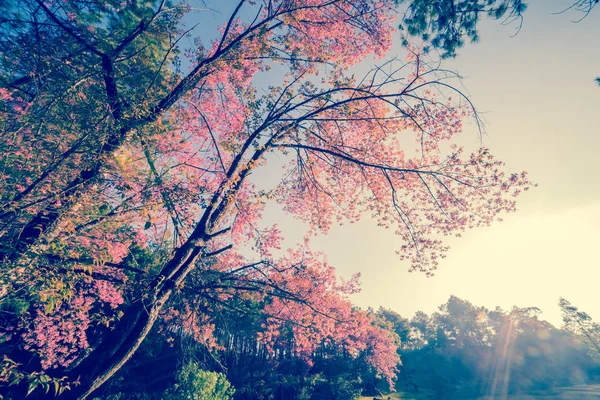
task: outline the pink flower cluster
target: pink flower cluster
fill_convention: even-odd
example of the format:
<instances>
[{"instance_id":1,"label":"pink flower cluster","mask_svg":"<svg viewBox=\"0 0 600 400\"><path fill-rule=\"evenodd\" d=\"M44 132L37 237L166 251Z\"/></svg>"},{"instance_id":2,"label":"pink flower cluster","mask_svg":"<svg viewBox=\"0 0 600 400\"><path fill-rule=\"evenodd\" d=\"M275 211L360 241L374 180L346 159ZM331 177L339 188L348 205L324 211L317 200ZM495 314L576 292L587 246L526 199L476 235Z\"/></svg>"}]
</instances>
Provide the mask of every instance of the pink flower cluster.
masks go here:
<instances>
[{"instance_id":1,"label":"pink flower cluster","mask_svg":"<svg viewBox=\"0 0 600 400\"><path fill-rule=\"evenodd\" d=\"M93 303L92 297L77 296L70 304L62 306L56 312L48 314L42 309L36 310L36 316L33 321L33 326L22 335L25 343L25 349L35 349L40 357L43 369L55 368L60 366L65 367L72 363L82 351L89 347L86 332L90 324L89 312Z\"/></svg>"}]
</instances>

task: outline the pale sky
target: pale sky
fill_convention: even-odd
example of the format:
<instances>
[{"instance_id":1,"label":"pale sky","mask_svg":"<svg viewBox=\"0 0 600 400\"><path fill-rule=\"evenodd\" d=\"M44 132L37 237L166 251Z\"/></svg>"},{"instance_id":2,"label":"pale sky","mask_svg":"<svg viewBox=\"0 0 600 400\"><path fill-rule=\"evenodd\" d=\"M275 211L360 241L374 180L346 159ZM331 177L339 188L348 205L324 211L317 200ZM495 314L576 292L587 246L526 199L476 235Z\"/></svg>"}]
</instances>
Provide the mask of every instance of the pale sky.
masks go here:
<instances>
[{"instance_id":1,"label":"pale sky","mask_svg":"<svg viewBox=\"0 0 600 400\"><path fill-rule=\"evenodd\" d=\"M361 223L333 228L328 235L313 239L313 247L326 253L329 261L344 278L361 271L363 290L352 298L358 306L387 307L409 318L418 310L432 313L453 294L480 306L510 308L513 304L522 307L535 306L544 310L542 317L556 325L561 325L558 297L564 297L600 322L600 260L597 253L600 236L600 88L593 79L600 74L600 7L578 24L570 22L582 16L575 12L558 15L551 14L567 7L573 0L531 0L521 31L514 37L516 25L503 26L497 21L485 21L480 25L481 41L459 50L457 59L444 62L443 67L455 70L465 77L463 83L470 98L485 119L486 133L484 144L513 171L526 170L539 186L519 198L519 212L506 216L504 222L487 228L468 231L461 238L450 241L452 248L433 278L427 278L421 273L408 273L409 264L399 261L395 253L401 244L393 232L380 229L366 218ZM280 222L281 229L292 239L301 237L305 229L302 224L284 217L278 211L270 211L267 219ZM480 139L476 130L464 133L463 140L476 142Z\"/></svg>"},{"instance_id":2,"label":"pale sky","mask_svg":"<svg viewBox=\"0 0 600 400\"><path fill-rule=\"evenodd\" d=\"M515 26L502 26L494 20L481 24L481 42L461 49L457 59L443 64L465 76L464 83L470 98L485 118L487 135L483 143L512 170L526 170L539 187L520 197L518 213L507 216L504 222L485 229L469 231L462 238L452 241L452 248L433 278L407 272L408 266L398 261L393 250L399 247L398 238L367 223L333 230L329 236L315 241L344 276L358 270L362 272L363 291L353 299L359 306L388 307L407 317L419 310L431 313L452 294L486 307L537 306L544 311L543 317L556 325L561 323L558 298L563 296L596 319L600 320L600 259L598 255L600 235L600 88L593 79L600 74L600 8L578 24L571 23L580 14L551 15L569 5L569 0L532 0L521 31L513 38ZM478 141L477 132L471 132L472 140Z\"/></svg>"}]
</instances>

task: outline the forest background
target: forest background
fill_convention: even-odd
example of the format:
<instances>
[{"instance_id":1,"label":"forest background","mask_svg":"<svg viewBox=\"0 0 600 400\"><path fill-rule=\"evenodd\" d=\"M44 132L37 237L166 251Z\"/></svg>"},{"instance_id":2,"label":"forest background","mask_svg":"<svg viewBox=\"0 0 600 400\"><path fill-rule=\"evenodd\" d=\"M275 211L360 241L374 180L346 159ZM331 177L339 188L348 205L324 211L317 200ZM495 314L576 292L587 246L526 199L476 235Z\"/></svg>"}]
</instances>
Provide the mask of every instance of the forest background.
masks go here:
<instances>
[{"instance_id":1,"label":"forest background","mask_svg":"<svg viewBox=\"0 0 600 400\"><path fill-rule=\"evenodd\" d=\"M234 392L223 376L210 371L226 372L242 398L350 398L376 389L378 377L417 392L425 387L439 395L550 389L558 384L576 384L594 376L593 357L583 345L595 346L595 327L588 316L562 302L568 330L558 331L538 319L536 308L489 311L453 297L435 315L417 314L410 322L387 310L359 310L348 301L358 290L358 275L340 281L323 255L309 247L339 222L351 225L368 216L398 236L397 254L415 270L431 277L448 252L447 236L460 237L467 228L485 227L517 209L514 198L532 186L525 172L511 172L480 143L484 133L481 117L460 85L460 76L438 63L435 56L453 57L465 41L478 39L479 18L489 18L520 25L526 7L522 1L275 1L234 3L214 36L196 32L190 15L209 12L207 4L22 0L2 4L2 213L2 391L7 397L136 397L229 396ZM423 382L417 365L431 355L464 364L459 377ZM291 234L269 223L268 206L275 202L310 228L284 251ZM544 356L555 369L541 378L510 374ZM388 57L401 33L423 38L424 47L405 47L406 59ZM597 2L577 1L572 8L585 17ZM469 124L476 127L474 144L458 137ZM458 349L478 350L477 360L449 354ZM147 368L158 359L167 369ZM536 343L521 344L530 335ZM407 361L400 369L399 354Z\"/></svg>"}]
</instances>

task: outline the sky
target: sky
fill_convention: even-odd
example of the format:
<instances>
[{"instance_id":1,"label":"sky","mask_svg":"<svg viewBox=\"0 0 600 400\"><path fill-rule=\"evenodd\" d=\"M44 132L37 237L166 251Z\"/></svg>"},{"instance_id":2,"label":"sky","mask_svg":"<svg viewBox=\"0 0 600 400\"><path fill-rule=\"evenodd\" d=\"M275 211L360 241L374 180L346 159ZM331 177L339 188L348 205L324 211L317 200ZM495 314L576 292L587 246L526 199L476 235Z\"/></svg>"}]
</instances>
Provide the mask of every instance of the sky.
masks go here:
<instances>
[{"instance_id":1,"label":"sky","mask_svg":"<svg viewBox=\"0 0 600 400\"><path fill-rule=\"evenodd\" d=\"M501 26L497 21L486 21L480 26L481 40L460 50L457 58L443 65L464 75L463 85L485 122L484 144L512 170L526 170L539 186L519 198L518 212L507 216L504 222L487 228L468 231L462 238L451 241L452 248L433 278L407 271L409 266L397 260L393 250L399 247L398 238L391 232L379 229L370 222L334 229L328 236L315 241L316 247L328 253L328 259L344 277L359 270L362 274L362 292L352 299L360 306L388 307L408 317L418 310L433 312L453 294L480 306L509 308L515 305L522 307L535 306L543 311L543 318L556 325L562 323L557 299L564 297L600 321L600 259L598 255L600 235L600 88L593 79L600 74L600 9L577 24L570 22L580 17L578 13L552 14L565 8L570 1L530 0L522 29L514 36L516 25ZM479 141L478 133L471 129L462 140Z\"/></svg>"},{"instance_id":2,"label":"sky","mask_svg":"<svg viewBox=\"0 0 600 400\"><path fill-rule=\"evenodd\" d=\"M600 260L598 256L600 232L600 88L593 79L600 74L600 7L579 23L571 22L582 17L576 12L552 15L570 5L570 0L531 0L521 30L515 35L516 25L502 25L497 21L483 21L480 26L480 43L467 45L459 51L457 59L444 61L443 67L458 71L463 77L463 88L485 121L484 144L513 171L527 171L538 187L520 196L518 213L507 215L503 223L466 232L462 238L449 240L452 248L431 279L418 272L408 273L409 263L399 261L395 252L402 244L393 232L381 229L366 218L359 223L332 228L330 234L312 239L313 248L323 251L343 278L360 271L363 290L351 299L361 307L387 307L408 318L420 310L431 314L452 295L489 308L538 307L544 312L541 317L556 325L562 324L557 300L562 296L600 322ZM277 222L290 241L301 238L307 227L271 208L266 215L268 220ZM461 140L477 144L481 137L475 129L467 129ZM399 46L393 51L403 52Z\"/></svg>"}]
</instances>

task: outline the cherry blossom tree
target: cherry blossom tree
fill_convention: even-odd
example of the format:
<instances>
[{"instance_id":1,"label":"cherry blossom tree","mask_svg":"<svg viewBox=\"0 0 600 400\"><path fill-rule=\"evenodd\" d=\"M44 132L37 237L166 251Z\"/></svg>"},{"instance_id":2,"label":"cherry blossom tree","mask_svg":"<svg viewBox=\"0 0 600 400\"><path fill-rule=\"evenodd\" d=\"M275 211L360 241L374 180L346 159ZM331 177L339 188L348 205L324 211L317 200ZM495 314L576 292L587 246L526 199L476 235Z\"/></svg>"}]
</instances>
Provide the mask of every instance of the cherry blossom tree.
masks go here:
<instances>
[{"instance_id":1,"label":"cherry blossom tree","mask_svg":"<svg viewBox=\"0 0 600 400\"><path fill-rule=\"evenodd\" d=\"M279 340L293 341L296 353L309 359L319 342L332 341L356 354L363 352L381 374L391 380L398 360L392 338L365 313L353 309L347 297L358 289L356 280L341 283L322 255L310 251L308 239L289 251L282 250L280 229L261 222L266 205L275 201L310 227L309 235L327 232L332 224L370 217L402 238L398 257L409 261L411 268L431 275L448 249L442 237L494 222L515 209L515 196L531 186L525 173L508 173L485 147L471 154L453 142L467 117L479 122L470 102L450 84L455 75L425 61L414 48L403 61L388 57L397 18L394 0L239 0L212 42L197 36L192 47L184 47L195 30L184 17L199 8L185 2L149 1L12 0L1 4L0 123L2 127L0 173L1 314L0 343L6 355L1 375L3 384L29 384L30 391L53 384L64 398L86 399L130 359L155 324L178 327L209 347L216 346L211 319L216 308L230 306L232 297L264 302L266 321L261 339L272 351ZM258 187L250 175L261 168L279 176L279 183L271 188ZM259 79L272 70L282 74L281 82L266 87ZM378 60L372 70L357 76L356 65L373 57ZM272 165L275 154L285 161L284 167Z\"/></svg>"}]
</instances>

